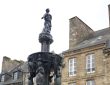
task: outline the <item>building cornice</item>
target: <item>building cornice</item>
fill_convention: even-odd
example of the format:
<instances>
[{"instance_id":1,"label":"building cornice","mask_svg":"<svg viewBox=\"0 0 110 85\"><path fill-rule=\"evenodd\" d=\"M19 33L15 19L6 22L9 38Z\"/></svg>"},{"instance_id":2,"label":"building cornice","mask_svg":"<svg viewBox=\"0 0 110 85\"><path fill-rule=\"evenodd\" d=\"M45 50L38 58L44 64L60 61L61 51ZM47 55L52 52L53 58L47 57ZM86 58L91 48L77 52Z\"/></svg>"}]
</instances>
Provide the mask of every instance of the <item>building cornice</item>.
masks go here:
<instances>
[{"instance_id":1,"label":"building cornice","mask_svg":"<svg viewBox=\"0 0 110 85\"><path fill-rule=\"evenodd\" d=\"M64 56L66 57L74 55L81 54L88 52L89 52L100 49L104 49L105 47L105 43L103 43L96 45L87 47L85 48L74 50L69 50L63 53Z\"/></svg>"}]
</instances>

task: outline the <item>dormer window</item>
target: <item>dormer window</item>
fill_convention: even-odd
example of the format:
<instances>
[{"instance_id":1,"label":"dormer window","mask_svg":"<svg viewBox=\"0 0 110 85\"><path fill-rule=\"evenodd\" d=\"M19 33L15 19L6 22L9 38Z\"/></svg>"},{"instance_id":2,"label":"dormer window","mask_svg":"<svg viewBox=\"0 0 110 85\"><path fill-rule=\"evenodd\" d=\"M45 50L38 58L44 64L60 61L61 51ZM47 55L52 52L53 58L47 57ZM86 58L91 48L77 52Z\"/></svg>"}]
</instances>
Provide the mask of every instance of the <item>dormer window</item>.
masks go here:
<instances>
[{"instance_id":1,"label":"dormer window","mask_svg":"<svg viewBox=\"0 0 110 85\"><path fill-rule=\"evenodd\" d=\"M17 71L13 73L13 80L17 80L18 78L18 71Z\"/></svg>"},{"instance_id":2,"label":"dormer window","mask_svg":"<svg viewBox=\"0 0 110 85\"><path fill-rule=\"evenodd\" d=\"M4 82L5 79L5 75L2 75L1 78L1 82Z\"/></svg>"}]
</instances>

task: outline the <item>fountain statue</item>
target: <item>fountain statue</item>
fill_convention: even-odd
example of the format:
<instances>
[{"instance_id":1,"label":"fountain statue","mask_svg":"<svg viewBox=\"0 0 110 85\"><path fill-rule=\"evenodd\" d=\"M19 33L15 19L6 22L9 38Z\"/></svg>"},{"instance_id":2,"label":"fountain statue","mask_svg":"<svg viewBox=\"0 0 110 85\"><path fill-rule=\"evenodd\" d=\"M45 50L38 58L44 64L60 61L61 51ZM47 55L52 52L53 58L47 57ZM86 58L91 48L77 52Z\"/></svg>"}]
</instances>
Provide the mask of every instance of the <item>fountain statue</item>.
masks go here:
<instances>
[{"instance_id":1,"label":"fountain statue","mask_svg":"<svg viewBox=\"0 0 110 85\"><path fill-rule=\"evenodd\" d=\"M61 78L61 71L62 61L62 57L60 55L53 53L49 52L50 48L50 43L51 45L53 41L52 36L50 33L52 25L51 24L52 17L50 13L49 15L49 9L46 9L46 12L42 18L43 19L45 20L44 25L43 31L39 34L39 41L41 44L41 52L37 52L32 54L28 56L28 68L30 76L29 75L28 81L29 79L28 85L35 85L33 82L33 78L36 78L36 85L46 85L50 85L52 81L52 78L54 78L54 85L61 85L60 81L59 83L58 80L59 79Z\"/></svg>"}]
</instances>

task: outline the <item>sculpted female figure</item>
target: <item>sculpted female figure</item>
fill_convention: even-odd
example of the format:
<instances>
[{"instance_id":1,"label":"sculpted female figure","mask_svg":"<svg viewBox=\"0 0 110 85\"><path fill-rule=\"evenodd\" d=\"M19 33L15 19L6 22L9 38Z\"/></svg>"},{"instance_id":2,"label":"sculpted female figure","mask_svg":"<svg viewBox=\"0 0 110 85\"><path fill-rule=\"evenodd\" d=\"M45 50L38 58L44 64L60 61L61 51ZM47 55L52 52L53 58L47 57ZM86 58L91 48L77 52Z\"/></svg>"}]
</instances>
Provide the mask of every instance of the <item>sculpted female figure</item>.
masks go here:
<instances>
[{"instance_id":1,"label":"sculpted female figure","mask_svg":"<svg viewBox=\"0 0 110 85\"><path fill-rule=\"evenodd\" d=\"M49 9L46 9L46 12L42 18L43 19L45 20L44 25L44 27L43 32L50 33L52 25L51 24L52 17L49 13Z\"/></svg>"}]
</instances>

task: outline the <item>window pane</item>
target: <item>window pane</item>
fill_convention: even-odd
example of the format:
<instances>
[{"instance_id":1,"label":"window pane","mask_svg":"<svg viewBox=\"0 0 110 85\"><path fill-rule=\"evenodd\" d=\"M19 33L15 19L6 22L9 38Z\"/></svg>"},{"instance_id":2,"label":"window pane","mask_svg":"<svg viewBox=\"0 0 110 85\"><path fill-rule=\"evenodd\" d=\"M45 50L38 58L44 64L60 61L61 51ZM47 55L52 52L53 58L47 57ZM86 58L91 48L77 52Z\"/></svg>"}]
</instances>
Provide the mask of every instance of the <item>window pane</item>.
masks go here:
<instances>
[{"instance_id":1,"label":"window pane","mask_svg":"<svg viewBox=\"0 0 110 85\"><path fill-rule=\"evenodd\" d=\"M72 64L73 63L73 59L70 59L70 64Z\"/></svg>"},{"instance_id":2,"label":"window pane","mask_svg":"<svg viewBox=\"0 0 110 85\"><path fill-rule=\"evenodd\" d=\"M69 59L69 75L72 76L75 74L76 74L76 58L71 58L73 59Z\"/></svg>"},{"instance_id":3,"label":"window pane","mask_svg":"<svg viewBox=\"0 0 110 85\"><path fill-rule=\"evenodd\" d=\"M76 85L75 81L74 83L67 84L70 85Z\"/></svg>"},{"instance_id":4,"label":"window pane","mask_svg":"<svg viewBox=\"0 0 110 85\"><path fill-rule=\"evenodd\" d=\"M1 80L1 82L4 82L5 78L5 75L2 75Z\"/></svg>"},{"instance_id":5,"label":"window pane","mask_svg":"<svg viewBox=\"0 0 110 85\"><path fill-rule=\"evenodd\" d=\"M18 79L18 72L14 72L13 75L13 79L16 80Z\"/></svg>"},{"instance_id":6,"label":"window pane","mask_svg":"<svg viewBox=\"0 0 110 85\"><path fill-rule=\"evenodd\" d=\"M70 76L71 75L75 74L73 72L69 72Z\"/></svg>"},{"instance_id":7,"label":"window pane","mask_svg":"<svg viewBox=\"0 0 110 85\"><path fill-rule=\"evenodd\" d=\"M90 72L90 69L87 69L87 72Z\"/></svg>"},{"instance_id":8,"label":"window pane","mask_svg":"<svg viewBox=\"0 0 110 85\"><path fill-rule=\"evenodd\" d=\"M76 71L74 71L74 74L76 74Z\"/></svg>"},{"instance_id":9,"label":"window pane","mask_svg":"<svg viewBox=\"0 0 110 85\"><path fill-rule=\"evenodd\" d=\"M89 54L88 56L87 54L86 61L86 66L87 72L91 72L95 71L95 59L94 54Z\"/></svg>"},{"instance_id":10,"label":"window pane","mask_svg":"<svg viewBox=\"0 0 110 85\"><path fill-rule=\"evenodd\" d=\"M88 68L90 68L90 64L88 62L87 67Z\"/></svg>"},{"instance_id":11,"label":"window pane","mask_svg":"<svg viewBox=\"0 0 110 85\"><path fill-rule=\"evenodd\" d=\"M88 80L86 83L86 85L95 85L95 81L93 80Z\"/></svg>"},{"instance_id":12,"label":"window pane","mask_svg":"<svg viewBox=\"0 0 110 85\"><path fill-rule=\"evenodd\" d=\"M92 71L95 71L95 68L92 68Z\"/></svg>"}]
</instances>

